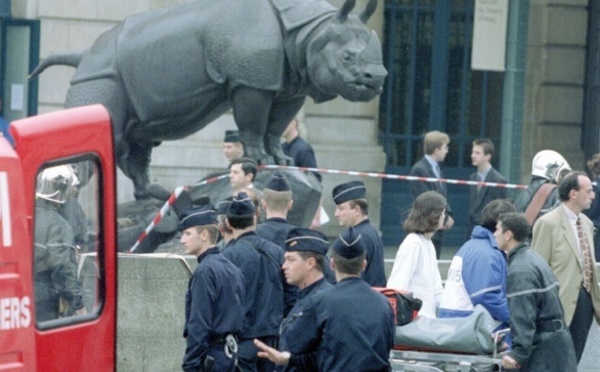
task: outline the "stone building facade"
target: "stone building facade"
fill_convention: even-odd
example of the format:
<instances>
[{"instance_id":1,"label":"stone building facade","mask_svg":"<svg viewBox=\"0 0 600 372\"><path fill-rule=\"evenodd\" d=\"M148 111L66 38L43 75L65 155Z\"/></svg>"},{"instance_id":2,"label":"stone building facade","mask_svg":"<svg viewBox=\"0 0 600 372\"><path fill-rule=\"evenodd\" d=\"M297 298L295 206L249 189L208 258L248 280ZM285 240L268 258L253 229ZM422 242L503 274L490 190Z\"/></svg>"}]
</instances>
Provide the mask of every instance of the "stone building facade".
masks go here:
<instances>
[{"instance_id":1,"label":"stone building facade","mask_svg":"<svg viewBox=\"0 0 600 372\"><path fill-rule=\"evenodd\" d=\"M543 149L553 149L563 154L575 169L584 169L584 159L581 140L584 104L585 64L587 45L588 0L523 0L529 3L527 18L519 21L528 23L527 57L523 106L520 173L520 179L508 180L514 183L528 183L533 154ZM330 169L383 172L386 164L386 156L378 140L379 99L364 103L352 103L339 99L316 105L309 97L301 114L305 138L314 146L319 166ZM56 0L52 1L30 0L12 1L12 16L16 18L37 19L41 22L40 59L54 53L85 50L101 34L129 15L180 3L185 0ZM171 189L181 185L191 184L208 174L226 168L227 163L220 150L224 131L235 127L231 114L226 114L201 131L183 140L164 143L153 152L151 172L152 179ZM40 113L61 109L74 69L57 65L40 75L38 108ZM330 197L333 186L355 177L325 174L323 184L324 206L332 220L323 230L331 236L336 236L340 229L333 217L334 205ZM381 206L381 180L374 178L366 178L371 220L379 226ZM379 1L377 12L369 21L369 26L375 30L383 41L384 23L384 1ZM119 200L124 201L132 199L132 187L123 175L119 180ZM363 8L368 0L358 0L356 9ZM331 0L338 8L344 0Z\"/></svg>"}]
</instances>

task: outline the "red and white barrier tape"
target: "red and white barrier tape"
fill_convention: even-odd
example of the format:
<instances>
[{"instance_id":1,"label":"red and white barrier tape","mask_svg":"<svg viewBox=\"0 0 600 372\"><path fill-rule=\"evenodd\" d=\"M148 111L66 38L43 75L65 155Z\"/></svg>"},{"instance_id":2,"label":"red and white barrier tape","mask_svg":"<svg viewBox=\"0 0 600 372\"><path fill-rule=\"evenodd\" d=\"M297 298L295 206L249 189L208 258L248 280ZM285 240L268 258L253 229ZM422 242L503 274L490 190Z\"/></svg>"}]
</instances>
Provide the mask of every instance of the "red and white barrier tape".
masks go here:
<instances>
[{"instance_id":1,"label":"red and white barrier tape","mask_svg":"<svg viewBox=\"0 0 600 372\"><path fill-rule=\"evenodd\" d=\"M218 176L209 178L203 181L197 183L189 187L195 187L204 185L210 183L214 182L221 179L227 178L229 177L229 173L225 173L225 174Z\"/></svg>"},{"instance_id":2,"label":"red and white barrier tape","mask_svg":"<svg viewBox=\"0 0 600 372\"><path fill-rule=\"evenodd\" d=\"M130 248L129 253L133 253L153 229L160 221L168 211L169 209L181 194L188 187L182 186L176 188L169 198L162 207L158 213L138 238L135 244ZM225 178L229 176L229 173L214 177L213 177L197 183L190 187L195 187L204 185Z\"/></svg>"},{"instance_id":3,"label":"red and white barrier tape","mask_svg":"<svg viewBox=\"0 0 600 372\"><path fill-rule=\"evenodd\" d=\"M372 172L347 171L341 170L277 165L261 165L258 169L283 169L316 172L328 174L338 174L376 178L393 179L408 181L435 182L441 182L449 184L490 187L494 187L512 189L525 189L527 185L464 180L446 179L388 174ZM164 216L179 196L187 187L181 186L176 188L155 217L142 233L129 251L132 254L137 248ZM195 184L190 187L196 187L211 183L229 176L229 174L224 174L219 176L210 178Z\"/></svg>"},{"instance_id":4,"label":"red and white barrier tape","mask_svg":"<svg viewBox=\"0 0 600 372\"><path fill-rule=\"evenodd\" d=\"M394 179L409 181L436 182L441 182L449 184L503 188L512 189L525 189L528 185L501 183L487 182L464 180L447 179L423 177L398 175L370 172L348 171L329 169L302 167L277 165L260 165L259 169L282 169L308 171L329 174L339 174L377 178Z\"/></svg>"},{"instance_id":5,"label":"red and white barrier tape","mask_svg":"<svg viewBox=\"0 0 600 372\"><path fill-rule=\"evenodd\" d=\"M159 212L138 238L135 244L131 247L129 251L130 253L134 252L141 243L153 229L160 221L168 211L169 209L177 199L182 192L187 188L182 186L181 186L176 188L169 198L162 207Z\"/></svg>"}]
</instances>

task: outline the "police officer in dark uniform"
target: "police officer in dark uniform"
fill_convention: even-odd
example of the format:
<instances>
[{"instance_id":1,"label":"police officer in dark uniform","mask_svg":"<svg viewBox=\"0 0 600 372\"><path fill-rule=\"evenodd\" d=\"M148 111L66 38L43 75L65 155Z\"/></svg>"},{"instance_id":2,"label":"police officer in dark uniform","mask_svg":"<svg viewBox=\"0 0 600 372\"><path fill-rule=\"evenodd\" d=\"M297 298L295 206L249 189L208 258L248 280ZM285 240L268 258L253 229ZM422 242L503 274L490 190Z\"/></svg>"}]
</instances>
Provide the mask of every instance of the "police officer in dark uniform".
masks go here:
<instances>
[{"instance_id":1,"label":"police officer in dark uniform","mask_svg":"<svg viewBox=\"0 0 600 372\"><path fill-rule=\"evenodd\" d=\"M239 365L243 371L272 371L275 367L268 361L257 358L257 349L253 342L253 338L259 338L269 345L276 346L279 332L279 327L287 306L290 310L294 303L286 303L285 293L292 292L290 287L285 282L281 268L284 260L284 252L282 248L275 244L257 236L255 232L256 218L255 207L246 193L240 192L232 201L227 212L227 223L233 231L234 242L224 250L222 254L242 270L244 277L244 283L246 291L245 304L245 326L240 336L239 345Z\"/></svg>"},{"instance_id":2,"label":"police officer in dark uniform","mask_svg":"<svg viewBox=\"0 0 600 372\"><path fill-rule=\"evenodd\" d=\"M317 371L377 371L386 372L390 371L389 353L394 341L394 316L388 300L382 295L371 288L358 276L366 266L366 252L362 238L352 227L343 232L333 246L332 265L336 274L338 283L330 289L323 290L311 296L303 306L303 310L287 325L285 333L286 351L281 352L258 341L254 341L261 350L259 356L267 358L281 365L290 365L298 356L315 353Z\"/></svg>"},{"instance_id":3,"label":"police officer in dark uniform","mask_svg":"<svg viewBox=\"0 0 600 372\"><path fill-rule=\"evenodd\" d=\"M296 227L287 220L287 215L293 204L292 193L289 183L283 174L275 170L269 179L263 190L263 196L261 202L262 208L266 213L266 220L256 227L256 234L260 237L276 244L285 249L285 242L289 232Z\"/></svg>"},{"instance_id":4,"label":"police officer in dark uniform","mask_svg":"<svg viewBox=\"0 0 600 372\"><path fill-rule=\"evenodd\" d=\"M300 289L295 305L281 324L279 350L285 350L287 345L286 338L286 330L303 311L309 298L320 291L333 287L324 276L324 265L329 264L329 260L325 260L329 245L327 237L318 231L301 228L291 230L285 243L286 247L285 261L282 267L288 283L296 286ZM297 356L285 367L284 371L310 371L316 368L316 361L314 352Z\"/></svg>"},{"instance_id":5,"label":"police officer in dark uniform","mask_svg":"<svg viewBox=\"0 0 600 372\"><path fill-rule=\"evenodd\" d=\"M363 181L352 181L337 186L332 190L333 198L336 205L335 216L338 220L340 225L348 227L353 227L362 237L366 251L367 266L361 277L370 285L376 287L385 287L387 280L385 275L384 262L384 249L383 244L378 232L373 227L370 223L368 216L368 205L366 199L366 189Z\"/></svg>"},{"instance_id":6,"label":"police officer in dark uniform","mask_svg":"<svg viewBox=\"0 0 600 372\"><path fill-rule=\"evenodd\" d=\"M316 158L312 146L301 137L298 128L299 122L297 118L294 118L288 125L282 136L286 140L282 145L282 150L286 156L292 158L294 166L312 168L317 168ZM312 172L320 183L322 179L321 174L317 172Z\"/></svg>"},{"instance_id":7,"label":"police officer in dark uniform","mask_svg":"<svg viewBox=\"0 0 600 372\"><path fill-rule=\"evenodd\" d=\"M267 220L256 227L256 234L260 237L277 244L285 250L286 246L285 242L290 231L296 227L287 220L287 214L292 207L293 203L293 195L289 183L283 174L276 170L271 176L263 191L262 208L266 213ZM325 256L324 272L327 279L330 283L335 283L335 276L330 267L329 259Z\"/></svg>"},{"instance_id":8,"label":"police officer in dark uniform","mask_svg":"<svg viewBox=\"0 0 600 372\"><path fill-rule=\"evenodd\" d=\"M182 366L183 371L235 371L236 361L235 351L237 345L234 337L242 331L244 319L244 300L245 296L244 279L241 270L220 254L219 250L215 245L218 234L217 217L212 205L208 205L182 212L180 224L183 233L180 241L187 253L197 256L198 265L190 279L186 296L184 336L187 344Z\"/></svg>"}]
</instances>

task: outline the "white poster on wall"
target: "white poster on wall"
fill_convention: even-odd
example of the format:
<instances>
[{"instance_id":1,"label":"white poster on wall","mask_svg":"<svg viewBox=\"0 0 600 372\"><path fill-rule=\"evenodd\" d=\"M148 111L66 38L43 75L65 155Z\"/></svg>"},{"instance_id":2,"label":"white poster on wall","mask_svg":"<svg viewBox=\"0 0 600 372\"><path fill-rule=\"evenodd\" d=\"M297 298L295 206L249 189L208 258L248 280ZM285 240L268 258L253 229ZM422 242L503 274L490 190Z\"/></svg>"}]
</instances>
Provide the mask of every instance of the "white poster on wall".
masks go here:
<instances>
[{"instance_id":1,"label":"white poster on wall","mask_svg":"<svg viewBox=\"0 0 600 372\"><path fill-rule=\"evenodd\" d=\"M509 0L475 0L473 35L471 61L471 69L476 70L505 71L506 36Z\"/></svg>"},{"instance_id":2,"label":"white poster on wall","mask_svg":"<svg viewBox=\"0 0 600 372\"><path fill-rule=\"evenodd\" d=\"M11 86L10 109L13 111L23 111L24 105L24 84L12 84Z\"/></svg>"}]
</instances>

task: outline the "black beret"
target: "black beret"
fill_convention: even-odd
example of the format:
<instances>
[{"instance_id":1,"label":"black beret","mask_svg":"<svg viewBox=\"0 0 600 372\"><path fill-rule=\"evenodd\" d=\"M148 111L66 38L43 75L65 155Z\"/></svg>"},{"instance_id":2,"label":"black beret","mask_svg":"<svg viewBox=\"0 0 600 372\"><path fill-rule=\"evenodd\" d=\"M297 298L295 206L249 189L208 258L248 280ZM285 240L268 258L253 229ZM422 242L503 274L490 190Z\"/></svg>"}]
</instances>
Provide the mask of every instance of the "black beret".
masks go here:
<instances>
[{"instance_id":1,"label":"black beret","mask_svg":"<svg viewBox=\"0 0 600 372\"><path fill-rule=\"evenodd\" d=\"M285 240L286 251L309 251L319 253L319 254L326 255L329 248L329 243L325 235L318 231L305 228L293 228L288 234L286 242Z\"/></svg>"},{"instance_id":2,"label":"black beret","mask_svg":"<svg viewBox=\"0 0 600 372\"><path fill-rule=\"evenodd\" d=\"M342 232L333 244L333 249L341 256L347 259L351 259L359 256L365 252L364 242L361 235L352 227L350 227Z\"/></svg>"},{"instance_id":3,"label":"black beret","mask_svg":"<svg viewBox=\"0 0 600 372\"><path fill-rule=\"evenodd\" d=\"M291 189L289 183L284 175L280 171L276 171L271 175L264 189L268 189L279 192L290 191Z\"/></svg>"},{"instance_id":4,"label":"black beret","mask_svg":"<svg viewBox=\"0 0 600 372\"><path fill-rule=\"evenodd\" d=\"M240 136L238 130L226 130L225 133L224 142L230 142L228 143L235 142L241 142Z\"/></svg>"},{"instance_id":5,"label":"black beret","mask_svg":"<svg viewBox=\"0 0 600 372\"><path fill-rule=\"evenodd\" d=\"M185 230L191 227L196 226L208 225L213 224L218 224L217 220L216 215L214 208L210 203L201 207L190 209L183 212L180 217L180 226L181 230Z\"/></svg>"},{"instance_id":6,"label":"black beret","mask_svg":"<svg viewBox=\"0 0 600 372\"><path fill-rule=\"evenodd\" d=\"M338 205L347 201L351 200L360 199L364 199L366 196L366 189L364 183L361 181L351 181L337 186L333 189L332 194L335 204Z\"/></svg>"},{"instance_id":7,"label":"black beret","mask_svg":"<svg viewBox=\"0 0 600 372\"><path fill-rule=\"evenodd\" d=\"M248 194L244 192L240 192L231 202L227 210L227 217L247 217L251 216L255 214L255 207L253 203Z\"/></svg>"}]
</instances>

